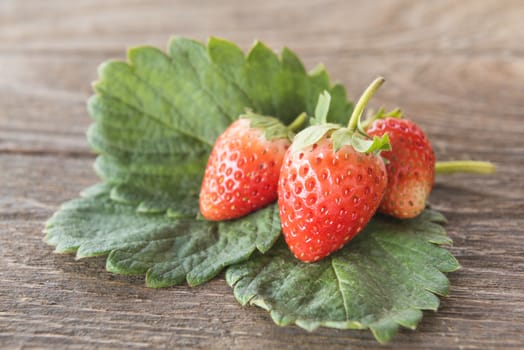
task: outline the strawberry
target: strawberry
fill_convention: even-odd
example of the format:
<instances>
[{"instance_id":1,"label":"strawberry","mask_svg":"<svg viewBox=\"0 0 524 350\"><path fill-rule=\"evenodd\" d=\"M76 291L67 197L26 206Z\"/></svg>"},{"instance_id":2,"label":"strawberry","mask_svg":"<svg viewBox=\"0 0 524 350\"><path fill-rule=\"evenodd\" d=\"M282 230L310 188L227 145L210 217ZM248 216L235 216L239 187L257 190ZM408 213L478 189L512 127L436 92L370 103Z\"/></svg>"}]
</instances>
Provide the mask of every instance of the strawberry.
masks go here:
<instances>
[{"instance_id":1,"label":"strawberry","mask_svg":"<svg viewBox=\"0 0 524 350\"><path fill-rule=\"evenodd\" d=\"M200 211L204 218L217 221L241 217L270 203L277 199L277 186L280 170L285 152L289 148L291 132L275 118L249 113L243 116L228 127L217 139L208 160L200 192Z\"/></svg>"},{"instance_id":2,"label":"strawberry","mask_svg":"<svg viewBox=\"0 0 524 350\"><path fill-rule=\"evenodd\" d=\"M388 184L385 195L379 208L380 212L399 218L412 218L418 215L425 209L426 201L434 185L435 171L435 156L429 140L419 126L413 122L408 120L389 117L384 119L378 119L372 122L367 132L372 136L380 136L387 133L393 150L381 153L387 161Z\"/></svg>"},{"instance_id":3,"label":"strawberry","mask_svg":"<svg viewBox=\"0 0 524 350\"><path fill-rule=\"evenodd\" d=\"M306 262L314 262L339 249L356 235L364 228L376 211L381 201L387 185L386 167L378 152L384 149L390 149L387 136L370 140L356 131L360 116L367 101L384 80L381 78L374 81L358 102L351 117L348 128L326 123L325 116L316 116L321 124L312 126L297 134L291 147L286 153L280 176L278 187L278 201L283 234L290 249L299 260ZM316 109L327 111L328 108L320 108Z\"/></svg>"},{"instance_id":4,"label":"strawberry","mask_svg":"<svg viewBox=\"0 0 524 350\"><path fill-rule=\"evenodd\" d=\"M287 152L279 184L279 206L283 232L288 245L297 258L306 262L316 261L339 249L363 229L378 208L387 185L386 169L381 158L372 153L362 154L347 144L334 153L331 137L327 135L312 145L298 152Z\"/></svg>"}]
</instances>

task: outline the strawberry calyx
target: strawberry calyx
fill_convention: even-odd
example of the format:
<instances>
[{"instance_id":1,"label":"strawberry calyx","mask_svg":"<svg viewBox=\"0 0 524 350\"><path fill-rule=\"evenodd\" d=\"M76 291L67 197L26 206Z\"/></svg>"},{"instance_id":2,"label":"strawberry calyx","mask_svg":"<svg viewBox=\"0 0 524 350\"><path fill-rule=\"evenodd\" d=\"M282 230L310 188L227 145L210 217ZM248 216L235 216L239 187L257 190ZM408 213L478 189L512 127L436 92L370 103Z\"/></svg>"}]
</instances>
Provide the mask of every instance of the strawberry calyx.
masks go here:
<instances>
[{"instance_id":1,"label":"strawberry calyx","mask_svg":"<svg viewBox=\"0 0 524 350\"><path fill-rule=\"evenodd\" d=\"M376 136L372 137L352 131L347 128L340 128L332 133L331 135L333 142L333 148L335 152L337 151L345 145L350 145L357 151L361 153L373 153L377 154L381 151L389 151L391 148L389 137L387 133L380 137Z\"/></svg>"},{"instance_id":2,"label":"strawberry calyx","mask_svg":"<svg viewBox=\"0 0 524 350\"><path fill-rule=\"evenodd\" d=\"M245 113L238 118L249 119L250 121L250 127L262 130L264 131L264 136L266 140L285 139L292 141L295 135L294 131L301 127L308 119L307 113L302 113L298 116L295 119L290 125L286 126L278 119L274 117L259 114L254 112L250 109L246 109Z\"/></svg>"},{"instance_id":3,"label":"strawberry calyx","mask_svg":"<svg viewBox=\"0 0 524 350\"><path fill-rule=\"evenodd\" d=\"M391 150L391 147L388 135L370 137L361 126L361 119L364 109L371 98L385 81L384 77L379 77L372 82L364 92L358 101L349 120L347 127L342 127L341 125L327 122L327 115L329 110L330 96L328 92L324 91L319 97L315 111L315 116L311 120L311 126L305 129L296 135L292 147L292 152L296 152L314 144L325 136L332 137L333 145L333 151L336 152L342 147L346 145L350 145L357 151L361 153L372 153L377 154L381 151Z\"/></svg>"},{"instance_id":4,"label":"strawberry calyx","mask_svg":"<svg viewBox=\"0 0 524 350\"><path fill-rule=\"evenodd\" d=\"M371 125L374 121L382 119L391 118L402 119L404 116L402 111L398 107L388 112L386 112L385 108L381 107L378 112L369 111L367 118L358 125L359 129L362 133L366 133L366 131Z\"/></svg>"}]
</instances>

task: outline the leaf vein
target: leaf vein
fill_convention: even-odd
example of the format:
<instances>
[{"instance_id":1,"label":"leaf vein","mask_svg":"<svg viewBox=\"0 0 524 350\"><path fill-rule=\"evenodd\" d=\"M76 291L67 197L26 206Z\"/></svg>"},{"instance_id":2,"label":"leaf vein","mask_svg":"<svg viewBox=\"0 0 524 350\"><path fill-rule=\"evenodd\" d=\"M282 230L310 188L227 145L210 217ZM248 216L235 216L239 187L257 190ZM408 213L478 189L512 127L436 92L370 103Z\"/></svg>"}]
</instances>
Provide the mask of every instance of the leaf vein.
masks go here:
<instances>
[{"instance_id":1,"label":"leaf vein","mask_svg":"<svg viewBox=\"0 0 524 350\"><path fill-rule=\"evenodd\" d=\"M192 69L193 73L197 78L199 85L206 94L215 104L222 115L226 117L228 120L232 121L236 118L234 116L230 116L224 109L224 108L218 101L215 96L207 87L203 82L201 76L195 66L193 65L187 52L183 52L182 56L183 55L188 65ZM174 66L174 59L171 55L167 55Z\"/></svg>"},{"instance_id":2,"label":"leaf vein","mask_svg":"<svg viewBox=\"0 0 524 350\"><path fill-rule=\"evenodd\" d=\"M145 116L172 130L176 131L184 135L210 146L214 146L212 142L199 137L173 125L168 123L157 116L154 115L145 111L143 108L128 102L119 96L111 94L107 90L98 88L101 90L101 95L109 96L111 98ZM175 106L174 109L179 113ZM135 75L138 79L143 80L141 79Z\"/></svg>"},{"instance_id":3,"label":"leaf vein","mask_svg":"<svg viewBox=\"0 0 524 350\"><path fill-rule=\"evenodd\" d=\"M344 308L346 321L350 321L349 312L347 305L346 295L345 294L342 287L342 280L337 270L335 263L335 259L331 259L331 266L335 274L337 281L338 290L339 290L343 302Z\"/></svg>"}]
</instances>

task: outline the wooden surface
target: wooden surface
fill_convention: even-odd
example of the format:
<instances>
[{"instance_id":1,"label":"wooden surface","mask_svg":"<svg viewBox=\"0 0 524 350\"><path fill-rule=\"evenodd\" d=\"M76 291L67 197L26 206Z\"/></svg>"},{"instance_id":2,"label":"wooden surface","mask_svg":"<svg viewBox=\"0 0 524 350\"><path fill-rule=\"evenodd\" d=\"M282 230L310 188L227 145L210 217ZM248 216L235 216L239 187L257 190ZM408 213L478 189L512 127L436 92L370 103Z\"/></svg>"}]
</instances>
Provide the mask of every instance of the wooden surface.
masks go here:
<instances>
[{"instance_id":1,"label":"wooden surface","mask_svg":"<svg viewBox=\"0 0 524 350\"><path fill-rule=\"evenodd\" d=\"M0 0L0 349L51 348L127 348L296 349L400 348L405 349L524 349L524 7L522 1L280 1L135 1ZM433 142L439 160L470 159L490 160L498 164L498 173L488 177L465 175L439 177L430 201L449 218L448 230L455 243L451 249L464 268L449 275L452 287L437 313L427 312L417 331L403 330L389 345L380 347L368 332L321 329L311 334L296 327L278 328L263 309L239 306L222 277L195 289L186 286L157 290L145 288L142 277L124 277L105 272L103 258L75 261L71 255L58 255L42 241L42 225L63 201L76 197L79 191L98 180L92 169L93 158L84 135L90 120L84 107L99 63L110 58L125 58L125 48L143 43L164 47L171 34L203 39L213 35L233 40L246 50L256 38L279 50L285 45L296 51L310 69L318 62L324 62L334 80L344 82L352 99L379 73L389 80L374 99L374 105L401 106L406 114L420 123Z\"/></svg>"}]
</instances>

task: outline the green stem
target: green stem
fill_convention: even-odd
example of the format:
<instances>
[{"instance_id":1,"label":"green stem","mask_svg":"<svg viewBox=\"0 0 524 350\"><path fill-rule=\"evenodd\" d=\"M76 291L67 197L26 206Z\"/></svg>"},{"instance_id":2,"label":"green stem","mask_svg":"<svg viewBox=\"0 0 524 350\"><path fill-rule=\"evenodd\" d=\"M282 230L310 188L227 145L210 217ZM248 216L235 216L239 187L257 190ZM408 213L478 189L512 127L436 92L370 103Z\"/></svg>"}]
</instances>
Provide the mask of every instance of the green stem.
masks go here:
<instances>
[{"instance_id":1,"label":"green stem","mask_svg":"<svg viewBox=\"0 0 524 350\"><path fill-rule=\"evenodd\" d=\"M466 173L486 174L490 174L496 172L496 168L494 164L490 162L461 160L459 161L445 161L437 162L435 166L435 172L438 174Z\"/></svg>"},{"instance_id":2,"label":"green stem","mask_svg":"<svg viewBox=\"0 0 524 350\"><path fill-rule=\"evenodd\" d=\"M378 89L386 80L382 77L378 77L372 82L364 92L356 104L348 124L348 129L352 131L356 130L358 123L359 119L360 119L364 109L370 99Z\"/></svg>"},{"instance_id":3,"label":"green stem","mask_svg":"<svg viewBox=\"0 0 524 350\"><path fill-rule=\"evenodd\" d=\"M288 125L288 129L295 132L297 130L307 121L308 117L306 113L304 112L303 112L295 118L295 120Z\"/></svg>"}]
</instances>

